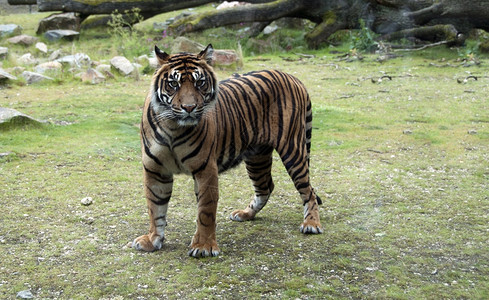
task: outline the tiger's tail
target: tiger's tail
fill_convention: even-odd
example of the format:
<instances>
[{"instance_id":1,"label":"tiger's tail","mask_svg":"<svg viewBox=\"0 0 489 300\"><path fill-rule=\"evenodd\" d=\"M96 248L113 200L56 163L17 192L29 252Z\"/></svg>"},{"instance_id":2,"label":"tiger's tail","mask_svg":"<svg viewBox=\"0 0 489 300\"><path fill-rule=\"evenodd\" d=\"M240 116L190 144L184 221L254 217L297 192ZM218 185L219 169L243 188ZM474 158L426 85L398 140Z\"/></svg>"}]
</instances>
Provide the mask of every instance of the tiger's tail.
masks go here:
<instances>
[{"instance_id":1,"label":"tiger's tail","mask_svg":"<svg viewBox=\"0 0 489 300\"><path fill-rule=\"evenodd\" d=\"M312 128L312 106L311 101L309 95L307 95L307 99L306 118L306 144L307 156L307 160L308 168L310 165L310 152L311 148ZM318 204L321 205L322 201L318 195L316 193L316 199Z\"/></svg>"}]
</instances>

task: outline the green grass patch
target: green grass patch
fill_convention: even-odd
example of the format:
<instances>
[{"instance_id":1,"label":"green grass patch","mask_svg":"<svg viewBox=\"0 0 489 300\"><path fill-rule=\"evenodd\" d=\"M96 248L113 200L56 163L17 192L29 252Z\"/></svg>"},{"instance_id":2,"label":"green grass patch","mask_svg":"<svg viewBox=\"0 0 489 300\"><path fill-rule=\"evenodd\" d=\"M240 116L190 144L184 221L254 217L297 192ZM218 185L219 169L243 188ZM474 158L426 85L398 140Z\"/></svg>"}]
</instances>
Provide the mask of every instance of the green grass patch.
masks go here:
<instances>
[{"instance_id":1,"label":"green grass patch","mask_svg":"<svg viewBox=\"0 0 489 300\"><path fill-rule=\"evenodd\" d=\"M488 60L482 56L480 66L461 67L457 50L437 48L379 63L377 54L365 55L363 61L344 62L334 51L345 47L309 51L296 42L301 34L288 32L276 38L279 47L289 34L293 50L252 56L244 43L244 72L261 69L280 69L295 75L307 86L313 102L313 134L311 160L311 182L323 201L320 212L325 234L307 237L298 232L303 213L300 198L278 157L274 157L273 173L275 190L268 204L253 222L235 223L227 218L234 209L246 207L254 195L244 165L221 175L217 236L222 253L220 257L198 260L188 258L186 252L195 228L196 207L192 178L182 175L176 175L163 250L153 253L138 253L124 246L148 230L148 218L142 187L142 166L140 160L139 125L144 98L149 86L150 75L141 75L140 80L117 78L98 85L83 85L67 74L57 82L30 86L20 83L0 87L0 106L11 108L48 122L41 126L10 126L0 131L0 177L2 182L0 236L0 298L13 299L19 291L30 289L36 298L89 298L232 299L236 298L309 299L385 298L389 299L460 298L484 299L489 297L488 223L489 219L489 137L488 80L484 77L461 85L455 80L470 71L475 74L488 74ZM123 40L87 30L78 41L55 44L68 53L86 52L93 60L107 60L120 52ZM149 50L155 42L170 47L172 39L156 39L160 34L150 29L153 20L164 20L166 16L157 16L134 27L138 33L131 37ZM227 28L221 39L216 37L220 29L199 33L198 42L228 48L237 45L236 31ZM0 23L22 23L26 33L34 33L37 22L44 14L0 16ZM393 80L371 83L382 74L390 74ZM94 202L88 207L80 204L83 197L92 197ZM218 78L226 79L232 71L218 71ZM304 58L295 52L315 54L315 58ZM19 55L22 49L13 47L11 51ZM13 63L7 60L2 67L11 67ZM439 67L448 61L452 66Z\"/></svg>"}]
</instances>

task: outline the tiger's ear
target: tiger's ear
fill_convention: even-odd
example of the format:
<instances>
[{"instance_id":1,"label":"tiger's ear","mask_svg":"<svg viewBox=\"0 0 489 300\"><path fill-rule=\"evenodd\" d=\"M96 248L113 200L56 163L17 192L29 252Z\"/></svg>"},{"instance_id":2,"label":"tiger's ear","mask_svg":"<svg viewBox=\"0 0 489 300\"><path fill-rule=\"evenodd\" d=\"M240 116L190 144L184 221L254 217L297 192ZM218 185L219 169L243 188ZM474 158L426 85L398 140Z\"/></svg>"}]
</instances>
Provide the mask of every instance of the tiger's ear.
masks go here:
<instances>
[{"instance_id":1,"label":"tiger's ear","mask_svg":"<svg viewBox=\"0 0 489 300\"><path fill-rule=\"evenodd\" d=\"M162 65L167 62L170 56L166 52L162 51L155 45L155 54L159 64Z\"/></svg>"},{"instance_id":2,"label":"tiger's ear","mask_svg":"<svg viewBox=\"0 0 489 300\"><path fill-rule=\"evenodd\" d=\"M204 59L208 64L211 64L213 60L213 58L214 50L212 44L209 44L206 48L199 53L197 57L200 59Z\"/></svg>"}]
</instances>

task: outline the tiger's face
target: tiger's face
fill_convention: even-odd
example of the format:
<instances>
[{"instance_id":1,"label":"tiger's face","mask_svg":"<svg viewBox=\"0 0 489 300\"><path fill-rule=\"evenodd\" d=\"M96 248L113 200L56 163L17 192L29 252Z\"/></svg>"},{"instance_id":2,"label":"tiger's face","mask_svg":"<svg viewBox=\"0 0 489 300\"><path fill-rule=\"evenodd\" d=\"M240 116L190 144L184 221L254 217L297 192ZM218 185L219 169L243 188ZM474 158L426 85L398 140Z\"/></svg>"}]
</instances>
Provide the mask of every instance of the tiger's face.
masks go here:
<instances>
[{"instance_id":1,"label":"tiger's face","mask_svg":"<svg viewBox=\"0 0 489 300\"><path fill-rule=\"evenodd\" d=\"M171 120L182 126L193 126L197 125L207 110L213 106L217 97L218 83L211 66L209 65L212 59L213 49L210 43L203 51L196 55L192 54L184 53L169 55L155 46L155 53L161 67L155 74L152 81L152 104L158 116L158 120Z\"/></svg>"}]
</instances>

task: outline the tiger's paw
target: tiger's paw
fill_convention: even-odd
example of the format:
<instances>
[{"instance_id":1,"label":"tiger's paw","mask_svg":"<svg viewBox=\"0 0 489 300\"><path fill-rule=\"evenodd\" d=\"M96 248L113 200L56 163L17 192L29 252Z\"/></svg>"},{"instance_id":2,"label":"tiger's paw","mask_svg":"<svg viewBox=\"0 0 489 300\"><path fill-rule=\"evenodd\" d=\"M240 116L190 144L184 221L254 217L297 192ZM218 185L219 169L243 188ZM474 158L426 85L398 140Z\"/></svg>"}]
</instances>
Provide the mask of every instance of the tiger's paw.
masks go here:
<instances>
[{"instance_id":1,"label":"tiger's paw","mask_svg":"<svg viewBox=\"0 0 489 300\"><path fill-rule=\"evenodd\" d=\"M306 234L319 234L323 233L323 231L322 227L318 221L312 220L307 220L302 223L300 227L300 232Z\"/></svg>"},{"instance_id":2,"label":"tiger's paw","mask_svg":"<svg viewBox=\"0 0 489 300\"><path fill-rule=\"evenodd\" d=\"M235 210L230 214L230 218L231 220L241 222L250 220L254 219L255 215L248 211L244 210Z\"/></svg>"},{"instance_id":3,"label":"tiger's paw","mask_svg":"<svg viewBox=\"0 0 489 300\"><path fill-rule=\"evenodd\" d=\"M152 239L149 235L142 235L133 241L131 246L135 249L141 251L152 252L161 249L163 245L164 237L161 237L157 235L152 235Z\"/></svg>"},{"instance_id":4,"label":"tiger's paw","mask_svg":"<svg viewBox=\"0 0 489 300\"><path fill-rule=\"evenodd\" d=\"M215 239L208 239L202 243L200 241L203 239L199 239L195 237L194 238L191 245L190 246L190 250L188 251L188 255L192 257L199 258L208 257L213 256L211 257L216 257L220 254L220 250ZM194 241L197 240L197 242Z\"/></svg>"}]
</instances>

